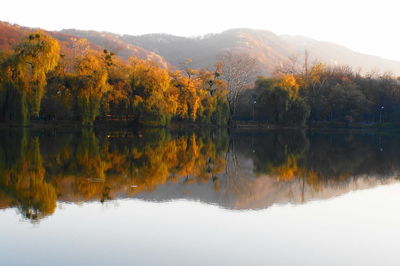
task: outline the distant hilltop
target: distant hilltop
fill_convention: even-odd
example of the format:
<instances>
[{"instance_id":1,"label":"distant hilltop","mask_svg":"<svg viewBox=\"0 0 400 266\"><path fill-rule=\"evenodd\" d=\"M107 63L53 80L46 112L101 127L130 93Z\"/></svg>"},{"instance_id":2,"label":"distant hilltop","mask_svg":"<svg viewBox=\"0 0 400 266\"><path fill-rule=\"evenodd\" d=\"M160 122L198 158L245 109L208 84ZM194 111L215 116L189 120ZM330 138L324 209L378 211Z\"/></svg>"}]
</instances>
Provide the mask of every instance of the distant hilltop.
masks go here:
<instances>
[{"instance_id":1,"label":"distant hilltop","mask_svg":"<svg viewBox=\"0 0 400 266\"><path fill-rule=\"evenodd\" d=\"M298 55L300 59L305 50L309 51L311 61L315 60L332 65L349 65L354 69L366 72L390 72L398 76L400 75L400 62L366 54L359 53L334 43L318 41L310 38L300 36L278 35L266 30L244 29L233 29L218 33L208 34L201 37L184 37L166 34L148 34L135 36L131 35L118 35L113 33L70 29L48 32L50 34L61 42L62 46L67 47L77 38L86 38L93 49L108 49L124 59L133 56L154 61L166 68L172 65L177 67L187 58L192 58L192 68L204 68L211 67L215 62L218 56L229 50L246 53L256 58L260 63L262 75L270 75L276 67L287 62L288 58ZM10 49L14 45L19 42L25 33L34 29L4 22L0 22L0 50Z\"/></svg>"}]
</instances>

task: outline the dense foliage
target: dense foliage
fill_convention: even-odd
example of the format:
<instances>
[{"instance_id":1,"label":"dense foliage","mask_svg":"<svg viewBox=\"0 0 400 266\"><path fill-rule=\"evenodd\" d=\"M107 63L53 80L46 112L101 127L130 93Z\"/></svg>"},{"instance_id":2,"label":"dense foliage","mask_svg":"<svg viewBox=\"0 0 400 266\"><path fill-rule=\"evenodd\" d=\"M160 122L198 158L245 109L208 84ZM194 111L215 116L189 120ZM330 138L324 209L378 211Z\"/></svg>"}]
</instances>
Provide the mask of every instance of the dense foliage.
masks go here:
<instances>
[{"instance_id":1,"label":"dense foliage","mask_svg":"<svg viewBox=\"0 0 400 266\"><path fill-rule=\"evenodd\" d=\"M45 93L46 79L46 74L55 68L59 59L60 48L57 41L41 32L36 32L26 37L19 45L15 47L14 53L7 57L3 60L0 75L0 94L1 92L0 100L2 108L1 117L5 120L17 120L24 124L28 122L29 116L38 117L39 115L42 99Z\"/></svg>"},{"instance_id":2,"label":"dense foliage","mask_svg":"<svg viewBox=\"0 0 400 266\"><path fill-rule=\"evenodd\" d=\"M124 120L150 126L166 126L172 121L181 121L206 124L225 125L240 120L260 121L272 124L290 126L303 126L308 123L321 122L335 122L350 125L355 122L369 123L400 122L400 81L389 75L368 74L363 75L347 67L331 67L318 63L310 66L281 68L272 78L254 77L258 67L256 60L244 54L228 53L216 62L214 70L198 69L189 68L190 59L181 64L181 70L166 69L153 62L132 57L126 62L107 50L101 52L92 49L85 39L78 39L75 44L67 49L60 49L59 42L41 31L28 34L12 51L0 52L0 120L25 125L31 120L64 120L81 121L82 125L93 126L95 121L108 120Z\"/></svg>"},{"instance_id":3,"label":"dense foliage","mask_svg":"<svg viewBox=\"0 0 400 266\"><path fill-rule=\"evenodd\" d=\"M26 125L30 119L55 120L80 120L83 125L91 126L96 119L128 119L142 124L153 125L166 125L173 119L181 121L197 122L219 124L226 124L229 117L226 83L215 73L205 70L197 70L188 75L180 71L169 71L149 61L132 58L126 62L116 58L114 54L106 50L101 53L86 47L82 49L85 44L79 45L67 54L60 54L60 48L58 42L42 32L37 32L30 35L10 53L0 55L1 65L0 88L0 115L2 121L14 121Z\"/></svg>"},{"instance_id":4,"label":"dense foliage","mask_svg":"<svg viewBox=\"0 0 400 266\"><path fill-rule=\"evenodd\" d=\"M253 119L283 125L303 125L307 122L311 123L320 122L341 123L347 125L355 122L367 124L389 122L400 123L400 81L389 74L380 75L376 73L371 73L364 75L354 71L350 68L341 66L329 67L323 64L315 64L305 71L280 73L275 78L266 78L260 77L255 83L255 88L246 91L242 96L237 117L246 120Z\"/></svg>"}]
</instances>

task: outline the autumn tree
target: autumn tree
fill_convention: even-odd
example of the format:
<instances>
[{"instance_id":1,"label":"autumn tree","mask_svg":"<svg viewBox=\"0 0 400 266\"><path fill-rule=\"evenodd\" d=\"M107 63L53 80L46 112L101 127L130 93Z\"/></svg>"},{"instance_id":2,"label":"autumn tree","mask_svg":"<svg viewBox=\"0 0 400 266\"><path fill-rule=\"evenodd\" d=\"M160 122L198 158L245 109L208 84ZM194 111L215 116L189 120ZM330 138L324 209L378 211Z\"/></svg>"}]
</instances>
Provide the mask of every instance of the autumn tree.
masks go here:
<instances>
[{"instance_id":1,"label":"autumn tree","mask_svg":"<svg viewBox=\"0 0 400 266\"><path fill-rule=\"evenodd\" d=\"M229 107L226 97L227 93L225 81L219 78L219 76L214 72L202 69L197 71L196 74L190 77L186 77L179 71L172 73L172 85L178 97L178 106L176 112L176 117L181 120L186 120L194 122L211 123L221 125L226 124L229 117Z\"/></svg>"},{"instance_id":2,"label":"autumn tree","mask_svg":"<svg viewBox=\"0 0 400 266\"><path fill-rule=\"evenodd\" d=\"M83 125L93 125L93 122L100 113L100 106L103 95L110 89L108 82L108 74L102 61L100 55L90 53L80 58L77 62L77 80L78 78L77 86L77 101L80 111Z\"/></svg>"},{"instance_id":3,"label":"autumn tree","mask_svg":"<svg viewBox=\"0 0 400 266\"><path fill-rule=\"evenodd\" d=\"M108 77L108 82L112 88L106 92L102 99L101 108L102 115L114 118L123 119L130 119L134 117L133 106L133 102L134 92L129 78L130 74L130 66L128 65L121 59L112 57L112 65L107 67Z\"/></svg>"},{"instance_id":4,"label":"autumn tree","mask_svg":"<svg viewBox=\"0 0 400 266\"><path fill-rule=\"evenodd\" d=\"M199 77L201 81L202 85L203 94L203 98L201 102L201 106L199 109L199 116L202 117L203 122L212 123L218 125L226 125L230 117L229 103L227 97L228 93L226 81L222 79L219 73L206 70L199 71Z\"/></svg>"},{"instance_id":5,"label":"autumn tree","mask_svg":"<svg viewBox=\"0 0 400 266\"><path fill-rule=\"evenodd\" d=\"M132 89L132 105L138 121L143 124L154 125L164 125L168 124L177 107L177 95L172 92L170 84L171 79L167 71L159 67L153 63L135 58L131 58L130 63L130 85Z\"/></svg>"},{"instance_id":6,"label":"autumn tree","mask_svg":"<svg viewBox=\"0 0 400 266\"><path fill-rule=\"evenodd\" d=\"M195 121L197 117L198 113L198 109L200 108L202 95L201 86L200 80L198 78L186 77L182 75L178 72L173 74L173 79L171 84L175 89L178 97L177 100L178 105L176 111L176 115L181 119L185 119Z\"/></svg>"},{"instance_id":7,"label":"autumn tree","mask_svg":"<svg viewBox=\"0 0 400 266\"><path fill-rule=\"evenodd\" d=\"M60 48L57 41L41 31L38 31L29 35L18 45L14 48L14 53L5 60L2 65L1 84L2 91L3 119L17 119L23 124L27 123L30 115L35 117L39 117L41 102L45 92L45 87L47 82L46 78L46 74L55 68L58 62L60 55Z\"/></svg>"}]
</instances>

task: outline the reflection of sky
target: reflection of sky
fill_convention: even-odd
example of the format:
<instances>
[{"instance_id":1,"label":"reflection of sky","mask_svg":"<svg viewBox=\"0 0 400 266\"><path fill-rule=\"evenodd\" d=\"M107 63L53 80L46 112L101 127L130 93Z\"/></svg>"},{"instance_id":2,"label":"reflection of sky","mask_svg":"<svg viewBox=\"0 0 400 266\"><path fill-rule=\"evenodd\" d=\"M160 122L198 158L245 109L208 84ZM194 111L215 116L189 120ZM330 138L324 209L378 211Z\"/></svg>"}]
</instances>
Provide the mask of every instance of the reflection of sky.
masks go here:
<instances>
[{"instance_id":1,"label":"reflection of sky","mask_svg":"<svg viewBox=\"0 0 400 266\"><path fill-rule=\"evenodd\" d=\"M330 200L309 202L303 205L276 205L268 209L259 211L231 211L197 202L179 201L164 203L155 203L136 200L122 200L109 203L105 206L98 203L88 203L80 205L65 204L51 216L34 225L21 219L14 209L0 211L0 265L308 265L398 265L398 248L397 241L400 237L400 183L351 193Z\"/></svg>"}]
</instances>

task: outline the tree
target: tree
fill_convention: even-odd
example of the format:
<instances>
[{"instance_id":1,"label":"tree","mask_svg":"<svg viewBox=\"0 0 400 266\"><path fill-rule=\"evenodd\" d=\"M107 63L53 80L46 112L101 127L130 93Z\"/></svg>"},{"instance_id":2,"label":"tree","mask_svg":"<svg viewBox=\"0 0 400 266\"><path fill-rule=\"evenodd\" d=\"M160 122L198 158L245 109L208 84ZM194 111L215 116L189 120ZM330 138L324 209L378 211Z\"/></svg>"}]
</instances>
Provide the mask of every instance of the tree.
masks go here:
<instances>
[{"instance_id":1,"label":"tree","mask_svg":"<svg viewBox=\"0 0 400 266\"><path fill-rule=\"evenodd\" d=\"M300 126L304 126L308 117L309 117L310 113L310 108L309 106L303 98L299 97L297 97L289 100L288 107L287 111L285 112L284 119L284 123L288 125Z\"/></svg>"},{"instance_id":2,"label":"tree","mask_svg":"<svg viewBox=\"0 0 400 266\"><path fill-rule=\"evenodd\" d=\"M188 77L190 79L194 76L198 74L198 70L191 68L190 67L191 62L192 64L192 59L190 58L186 58L184 61L179 64L180 67Z\"/></svg>"},{"instance_id":3,"label":"tree","mask_svg":"<svg viewBox=\"0 0 400 266\"><path fill-rule=\"evenodd\" d=\"M258 60L245 53L235 53L228 50L221 58L219 62L215 65L216 69L216 73L224 79L227 83L228 97L227 97L229 104L231 114L233 115L236 113L239 97L242 92L246 89L251 88L256 78L258 70Z\"/></svg>"},{"instance_id":4,"label":"tree","mask_svg":"<svg viewBox=\"0 0 400 266\"><path fill-rule=\"evenodd\" d=\"M129 77L132 90L132 105L139 123L151 125L167 125L178 106L176 94L171 86L171 78L169 74L166 70L159 67L153 63L135 58L130 59L130 75Z\"/></svg>"},{"instance_id":5,"label":"tree","mask_svg":"<svg viewBox=\"0 0 400 266\"><path fill-rule=\"evenodd\" d=\"M279 77L279 81L277 85L287 91L289 95L289 97L293 99L298 97L299 96L299 92L300 86L297 81L294 75L292 74L284 74Z\"/></svg>"},{"instance_id":6,"label":"tree","mask_svg":"<svg viewBox=\"0 0 400 266\"><path fill-rule=\"evenodd\" d=\"M199 116L203 122L210 123L210 122L217 125L225 125L228 123L230 116L229 104L227 98L228 91L226 81L220 78L218 72L213 72L206 70L201 70L199 76L201 81L202 95L201 105L199 109Z\"/></svg>"},{"instance_id":7,"label":"tree","mask_svg":"<svg viewBox=\"0 0 400 266\"><path fill-rule=\"evenodd\" d=\"M304 125L309 115L309 107L303 98L299 96L299 86L294 78L294 76L285 74L278 79L268 78L259 78L256 82L255 88L257 97L257 109L266 116L268 122L283 125L300 126Z\"/></svg>"},{"instance_id":8,"label":"tree","mask_svg":"<svg viewBox=\"0 0 400 266\"><path fill-rule=\"evenodd\" d=\"M81 114L83 125L93 125L94 121L100 112L100 106L103 95L110 89L108 82L108 74L103 62L101 60L100 56L93 54L88 54L77 61L77 80L78 78L77 86L77 101Z\"/></svg>"},{"instance_id":9,"label":"tree","mask_svg":"<svg viewBox=\"0 0 400 266\"><path fill-rule=\"evenodd\" d=\"M17 119L23 124L27 124L29 117L29 113L38 118L40 111L40 105L45 92L45 87L47 82L46 78L46 74L57 66L58 61L60 57L60 48L57 41L40 30L27 36L15 49L13 54L6 59L1 68L2 72L1 82L1 86L5 91L3 94L3 119ZM10 99L13 97L19 99ZM6 109L10 110L4 111Z\"/></svg>"}]
</instances>

